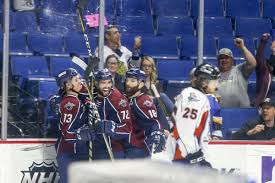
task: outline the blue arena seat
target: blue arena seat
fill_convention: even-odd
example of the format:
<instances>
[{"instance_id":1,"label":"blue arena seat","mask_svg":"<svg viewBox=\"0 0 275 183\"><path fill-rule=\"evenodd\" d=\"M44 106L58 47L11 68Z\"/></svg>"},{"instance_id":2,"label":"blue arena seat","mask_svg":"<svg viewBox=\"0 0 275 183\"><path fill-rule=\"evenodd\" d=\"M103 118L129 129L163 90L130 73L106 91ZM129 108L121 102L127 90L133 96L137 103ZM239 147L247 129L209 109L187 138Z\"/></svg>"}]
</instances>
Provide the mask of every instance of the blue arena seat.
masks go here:
<instances>
[{"instance_id":1,"label":"blue arena seat","mask_svg":"<svg viewBox=\"0 0 275 183\"><path fill-rule=\"evenodd\" d=\"M177 41L175 36L147 36L142 38L142 48L141 50L142 54L147 55L153 56L155 58L166 58L175 59L179 57L178 50Z\"/></svg>"},{"instance_id":2,"label":"blue arena seat","mask_svg":"<svg viewBox=\"0 0 275 183\"><path fill-rule=\"evenodd\" d=\"M273 0L263 0L263 17L271 18L275 18L275 13L274 9L275 5L275 1Z\"/></svg>"},{"instance_id":3,"label":"blue arena seat","mask_svg":"<svg viewBox=\"0 0 275 183\"><path fill-rule=\"evenodd\" d=\"M105 3L105 16L111 17L115 17L117 13L116 10L117 12L117 5L118 1L116 0L106 0ZM84 14L97 13L99 13L99 2L101 1L97 0L91 0L93 1L89 1L88 3L85 11Z\"/></svg>"},{"instance_id":4,"label":"blue arena seat","mask_svg":"<svg viewBox=\"0 0 275 183\"><path fill-rule=\"evenodd\" d=\"M249 120L253 119L257 119L259 115L258 112L259 111L255 108L222 108L221 111L221 115L223 118L223 132L225 139L229 139L232 133L233 133L239 129L242 125L243 124Z\"/></svg>"},{"instance_id":5,"label":"blue arena seat","mask_svg":"<svg viewBox=\"0 0 275 183\"><path fill-rule=\"evenodd\" d=\"M153 21L152 17L150 16L146 17L118 17L117 20L117 24L122 32L129 33L138 33L149 34L153 35L154 34Z\"/></svg>"},{"instance_id":6,"label":"blue arena seat","mask_svg":"<svg viewBox=\"0 0 275 183\"><path fill-rule=\"evenodd\" d=\"M24 12L12 12L11 10L10 15L10 30L21 32L27 32L38 31L38 20L37 22L36 14L33 12L28 11Z\"/></svg>"},{"instance_id":7,"label":"blue arena seat","mask_svg":"<svg viewBox=\"0 0 275 183\"><path fill-rule=\"evenodd\" d=\"M140 0L136 1L132 0L119 0L121 1L117 1L117 5L116 6L117 10L116 11L118 16L149 16L150 14L150 5L148 0Z\"/></svg>"},{"instance_id":8,"label":"blue arena seat","mask_svg":"<svg viewBox=\"0 0 275 183\"><path fill-rule=\"evenodd\" d=\"M259 37L264 33L269 33L272 29L272 27L270 19L256 18L250 18L236 17L235 30L235 35L245 37L254 37L258 38Z\"/></svg>"},{"instance_id":9,"label":"blue arena seat","mask_svg":"<svg viewBox=\"0 0 275 183\"><path fill-rule=\"evenodd\" d=\"M66 51L69 53L75 54L84 57L88 57L88 52L83 35L84 34L76 33L72 33L70 34L69 34L64 37L65 41ZM89 42L92 50L95 50L98 44L97 37L91 34L88 34Z\"/></svg>"},{"instance_id":10,"label":"blue arena seat","mask_svg":"<svg viewBox=\"0 0 275 183\"><path fill-rule=\"evenodd\" d=\"M152 0L152 9L153 15L168 16L184 17L189 15L189 11L188 0L173 0L173 2L172 2L168 0Z\"/></svg>"},{"instance_id":11,"label":"blue arena seat","mask_svg":"<svg viewBox=\"0 0 275 183\"><path fill-rule=\"evenodd\" d=\"M226 15L226 16L235 17L239 16L242 17L260 17L260 4L259 0L227 0L225 5Z\"/></svg>"},{"instance_id":12,"label":"blue arena seat","mask_svg":"<svg viewBox=\"0 0 275 183\"><path fill-rule=\"evenodd\" d=\"M220 17L224 16L224 7L223 0L205 0L204 7L204 16L207 17ZM191 16L196 17L198 17L198 14L199 0L191 0Z\"/></svg>"},{"instance_id":13,"label":"blue arena seat","mask_svg":"<svg viewBox=\"0 0 275 183\"><path fill-rule=\"evenodd\" d=\"M207 37L225 37L227 36L232 37L233 35L232 25L231 20L230 18L218 17L208 17L204 18L204 36Z\"/></svg>"},{"instance_id":14,"label":"blue arena seat","mask_svg":"<svg viewBox=\"0 0 275 183\"><path fill-rule=\"evenodd\" d=\"M21 33L22 32L10 32L9 38L10 40L10 55L32 55L32 53L28 48L27 42L26 39L26 35Z\"/></svg>"},{"instance_id":15,"label":"blue arena seat","mask_svg":"<svg viewBox=\"0 0 275 183\"><path fill-rule=\"evenodd\" d=\"M48 14L44 9L40 16L40 30L46 33L52 33L56 34L65 35L71 32L81 32L81 29L79 21L77 16L72 14L67 15L67 14L54 13Z\"/></svg>"},{"instance_id":16,"label":"blue arena seat","mask_svg":"<svg viewBox=\"0 0 275 183\"><path fill-rule=\"evenodd\" d=\"M68 55L65 51L63 41L64 43L63 38L61 35L55 34L47 34L39 32L35 32L33 33L29 33L28 38L28 42L30 49L31 50L36 53L45 55L46 56L61 56Z\"/></svg>"},{"instance_id":17,"label":"blue arena seat","mask_svg":"<svg viewBox=\"0 0 275 183\"><path fill-rule=\"evenodd\" d=\"M219 48L219 49L223 48L227 48L231 49L231 50L233 53L234 59L240 60L238 59L243 59L244 57L241 51L235 46L233 38L219 38L218 42ZM255 52L255 43L253 39L251 38L244 38L244 42L246 46L251 52L252 53L254 54Z\"/></svg>"},{"instance_id":18,"label":"blue arena seat","mask_svg":"<svg viewBox=\"0 0 275 183\"><path fill-rule=\"evenodd\" d=\"M195 67L194 62L191 60L172 60L162 59L158 59L157 61L158 79L160 80L164 80L185 81L189 81L189 75L192 69L193 68Z\"/></svg>"},{"instance_id":19,"label":"blue arena seat","mask_svg":"<svg viewBox=\"0 0 275 183\"><path fill-rule=\"evenodd\" d=\"M36 75L43 76L49 76L49 72L47 63L45 57L39 56L30 56L24 57L26 56L11 56L10 61L11 71L11 75L14 76L16 75L24 77Z\"/></svg>"},{"instance_id":20,"label":"blue arena seat","mask_svg":"<svg viewBox=\"0 0 275 183\"><path fill-rule=\"evenodd\" d=\"M72 14L76 12L76 7L73 1L67 0L66 1L62 0L44 0L43 3L42 8L50 13L54 13L55 12L63 14Z\"/></svg>"},{"instance_id":21,"label":"blue arena seat","mask_svg":"<svg viewBox=\"0 0 275 183\"><path fill-rule=\"evenodd\" d=\"M157 23L157 34L160 35L168 35L189 36L193 36L194 34L194 29L193 22L192 18L188 17L166 17L158 16Z\"/></svg>"},{"instance_id":22,"label":"blue arena seat","mask_svg":"<svg viewBox=\"0 0 275 183\"><path fill-rule=\"evenodd\" d=\"M71 61L71 57L51 57L50 60L50 64L49 62L50 68L50 76L55 77L61 72L68 68L75 68L83 77L84 72L79 66L75 64Z\"/></svg>"},{"instance_id":23,"label":"blue arena seat","mask_svg":"<svg viewBox=\"0 0 275 183\"><path fill-rule=\"evenodd\" d=\"M198 54L198 38L196 37L182 37L181 43L180 46L180 53L181 57L185 58L185 57L193 59L196 59ZM205 59L208 58L216 58L217 51L216 44L216 40L213 38L205 38L204 41L203 56Z\"/></svg>"}]
</instances>

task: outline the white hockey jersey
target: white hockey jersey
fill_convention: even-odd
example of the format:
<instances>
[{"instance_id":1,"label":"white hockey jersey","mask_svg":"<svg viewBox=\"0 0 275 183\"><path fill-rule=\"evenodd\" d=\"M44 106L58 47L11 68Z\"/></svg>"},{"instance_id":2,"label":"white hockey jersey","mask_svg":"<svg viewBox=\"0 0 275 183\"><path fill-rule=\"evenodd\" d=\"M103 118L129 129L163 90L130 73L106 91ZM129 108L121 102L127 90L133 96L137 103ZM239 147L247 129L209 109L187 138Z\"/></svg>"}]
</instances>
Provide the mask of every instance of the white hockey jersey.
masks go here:
<instances>
[{"instance_id":1,"label":"white hockey jersey","mask_svg":"<svg viewBox=\"0 0 275 183\"><path fill-rule=\"evenodd\" d=\"M174 153L174 160L179 160L185 158L187 154L194 153L202 149L203 153L205 151L205 147L210 139L210 132L209 128L210 124L210 105L207 96L198 90L192 87L188 87L181 92L175 99L175 110L173 114L174 122L175 124L173 134L176 143L174 147L175 148Z\"/></svg>"}]
</instances>

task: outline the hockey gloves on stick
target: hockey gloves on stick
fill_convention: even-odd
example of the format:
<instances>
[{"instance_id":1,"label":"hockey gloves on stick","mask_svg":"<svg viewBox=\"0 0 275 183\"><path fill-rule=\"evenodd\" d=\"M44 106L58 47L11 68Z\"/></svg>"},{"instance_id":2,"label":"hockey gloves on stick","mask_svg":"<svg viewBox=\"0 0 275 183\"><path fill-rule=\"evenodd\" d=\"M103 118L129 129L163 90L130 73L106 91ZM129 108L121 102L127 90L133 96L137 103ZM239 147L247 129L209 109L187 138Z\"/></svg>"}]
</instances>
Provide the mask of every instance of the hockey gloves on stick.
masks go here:
<instances>
[{"instance_id":1,"label":"hockey gloves on stick","mask_svg":"<svg viewBox=\"0 0 275 183\"><path fill-rule=\"evenodd\" d=\"M165 136L163 131L153 131L150 135L146 140L146 142L148 146L151 151L151 153L158 153L164 150L166 141Z\"/></svg>"},{"instance_id":2,"label":"hockey gloves on stick","mask_svg":"<svg viewBox=\"0 0 275 183\"><path fill-rule=\"evenodd\" d=\"M85 127L77 129L76 134L77 137L76 137L78 141L93 141L97 140L97 137L94 129L88 127Z\"/></svg>"},{"instance_id":3,"label":"hockey gloves on stick","mask_svg":"<svg viewBox=\"0 0 275 183\"><path fill-rule=\"evenodd\" d=\"M101 134L103 133L107 135L107 136L114 137L116 134L115 130L116 130L117 125L114 121L110 120L100 120L102 121L98 121L95 126L96 126L96 132Z\"/></svg>"}]
</instances>

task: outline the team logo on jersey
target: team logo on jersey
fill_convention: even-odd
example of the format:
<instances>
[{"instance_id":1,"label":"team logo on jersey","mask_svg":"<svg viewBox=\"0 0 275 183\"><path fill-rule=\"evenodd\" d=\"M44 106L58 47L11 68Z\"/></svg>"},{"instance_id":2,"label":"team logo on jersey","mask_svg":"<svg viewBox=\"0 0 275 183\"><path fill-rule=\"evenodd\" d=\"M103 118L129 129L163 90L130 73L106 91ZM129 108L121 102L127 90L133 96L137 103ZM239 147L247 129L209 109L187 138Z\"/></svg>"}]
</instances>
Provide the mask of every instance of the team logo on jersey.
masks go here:
<instances>
[{"instance_id":1,"label":"team logo on jersey","mask_svg":"<svg viewBox=\"0 0 275 183\"><path fill-rule=\"evenodd\" d=\"M195 93L190 93L190 97L189 95L188 100L190 102L196 102L200 101Z\"/></svg>"},{"instance_id":2,"label":"team logo on jersey","mask_svg":"<svg viewBox=\"0 0 275 183\"><path fill-rule=\"evenodd\" d=\"M143 104L144 105L148 107L152 107L153 106L153 102L149 100L145 100Z\"/></svg>"},{"instance_id":3,"label":"team logo on jersey","mask_svg":"<svg viewBox=\"0 0 275 183\"><path fill-rule=\"evenodd\" d=\"M68 104L64 104L66 105L64 106L66 109L70 111L71 110L72 110L75 105L76 104L74 104L70 102L66 103Z\"/></svg>"},{"instance_id":4,"label":"team logo on jersey","mask_svg":"<svg viewBox=\"0 0 275 183\"><path fill-rule=\"evenodd\" d=\"M57 183L59 182L59 176L58 169L54 162L48 164L44 162L43 162L39 164L35 162L33 162L33 163L29 168L29 170L25 171L20 171L23 173L23 177L21 181L21 183L38 182Z\"/></svg>"},{"instance_id":5,"label":"team logo on jersey","mask_svg":"<svg viewBox=\"0 0 275 183\"><path fill-rule=\"evenodd\" d=\"M119 106L126 107L127 105L127 101L125 99L121 99L119 103Z\"/></svg>"}]
</instances>

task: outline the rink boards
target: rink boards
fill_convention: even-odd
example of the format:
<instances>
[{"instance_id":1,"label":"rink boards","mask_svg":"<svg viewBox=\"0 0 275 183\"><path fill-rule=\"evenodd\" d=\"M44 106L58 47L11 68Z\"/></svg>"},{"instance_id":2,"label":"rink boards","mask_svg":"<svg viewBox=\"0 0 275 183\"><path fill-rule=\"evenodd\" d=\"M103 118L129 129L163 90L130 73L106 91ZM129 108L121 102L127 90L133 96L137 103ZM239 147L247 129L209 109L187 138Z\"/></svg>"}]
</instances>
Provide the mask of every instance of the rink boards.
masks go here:
<instances>
[{"instance_id":1,"label":"rink boards","mask_svg":"<svg viewBox=\"0 0 275 183\"><path fill-rule=\"evenodd\" d=\"M58 182L59 178L57 170L57 164L55 160L56 155L54 145L56 139L13 139L6 141L0 141L0 161L2 165L0 172L0 182L25 183L45 182L50 183ZM222 172L228 174L233 173L245 173L252 179L256 180L256 182L270 183L275 181L275 142L267 141L263 142L249 141L218 141L209 143L209 159L214 168L218 169Z\"/></svg>"}]
</instances>

